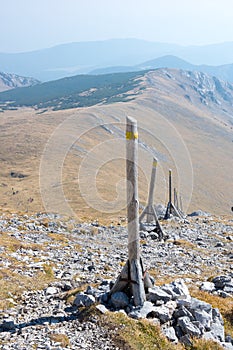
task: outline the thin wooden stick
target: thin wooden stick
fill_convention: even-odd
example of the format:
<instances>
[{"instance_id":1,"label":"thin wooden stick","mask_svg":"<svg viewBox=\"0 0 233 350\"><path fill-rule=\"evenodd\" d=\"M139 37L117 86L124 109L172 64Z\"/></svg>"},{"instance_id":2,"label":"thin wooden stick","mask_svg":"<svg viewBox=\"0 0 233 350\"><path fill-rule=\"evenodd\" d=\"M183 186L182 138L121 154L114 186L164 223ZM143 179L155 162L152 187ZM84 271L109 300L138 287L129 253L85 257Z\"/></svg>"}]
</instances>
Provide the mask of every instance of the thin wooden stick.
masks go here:
<instances>
[{"instance_id":1,"label":"thin wooden stick","mask_svg":"<svg viewBox=\"0 0 233 350\"><path fill-rule=\"evenodd\" d=\"M172 182L171 177L172 179L171 175L172 173L170 168L169 170L169 204L170 202L169 210L169 214L171 214L171 210L172 196Z\"/></svg>"},{"instance_id":2,"label":"thin wooden stick","mask_svg":"<svg viewBox=\"0 0 233 350\"><path fill-rule=\"evenodd\" d=\"M169 219L171 215L171 210L172 210L171 206L172 202L172 190L171 185L172 187L171 182L171 171L169 168L169 180L168 187L169 185L168 193L169 197L166 211L164 218L165 219Z\"/></svg>"},{"instance_id":3,"label":"thin wooden stick","mask_svg":"<svg viewBox=\"0 0 233 350\"><path fill-rule=\"evenodd\" d=\"M148 211L151 212L147 214L147 222L150 223L155 220L154 219L152 213L153 202L154 192L155 181L156 173L157 163L157 159L155 158L153 158L152 168L151 175L150 186L149 190L148 205Z\"/></svg>"}]
</instances>

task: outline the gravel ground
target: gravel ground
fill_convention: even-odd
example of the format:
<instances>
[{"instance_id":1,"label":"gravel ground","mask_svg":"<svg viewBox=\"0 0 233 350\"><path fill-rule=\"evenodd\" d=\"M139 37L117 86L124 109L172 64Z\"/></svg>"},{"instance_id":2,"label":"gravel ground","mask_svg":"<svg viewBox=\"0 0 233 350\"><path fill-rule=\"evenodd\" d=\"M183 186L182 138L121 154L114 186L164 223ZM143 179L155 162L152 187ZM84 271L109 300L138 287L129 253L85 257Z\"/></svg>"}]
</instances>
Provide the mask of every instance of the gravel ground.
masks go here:
<instances>
[{"instance_id":1,"label":"gravel ground","mask_svg":"<svg viewBox=\"0 0 233 350\"><path fill-rule=\"evenodd\" d=\"M108 330L100 326L95 315L85 322L80 319L80 313L78 309L69 305L59 297L61 293L85 284L92 285L106 285L105 281L115 280L127 259L127 229L122 226L100 226L97 222L77 224L72 221L63 221L57 216L46 214L38 214L34 216L19 216L15 214L11 216L1 215L0 220L0 233L20 243L17 249L7 249L6 245L0 243L0 267L13 272L19 276L19 285L21 277L34 277L39 271L43 272L45 263L51 265L55 279L42 290L26 291L16 300L13 294L8 297L15 306L0 312L0 345L2 350L19 349L49 349L54 350L65 349L118 349L111 334ZM189 224L172 219L162 225L169 238L166 242L158 242L153 234L140 232L141 240L141 256L146 269L155 277L155 281L183 277L189 285L199 285L211 276L233 273L233 220L223 220L211 217L192 217Z\"/></svg>"}]
</instances>

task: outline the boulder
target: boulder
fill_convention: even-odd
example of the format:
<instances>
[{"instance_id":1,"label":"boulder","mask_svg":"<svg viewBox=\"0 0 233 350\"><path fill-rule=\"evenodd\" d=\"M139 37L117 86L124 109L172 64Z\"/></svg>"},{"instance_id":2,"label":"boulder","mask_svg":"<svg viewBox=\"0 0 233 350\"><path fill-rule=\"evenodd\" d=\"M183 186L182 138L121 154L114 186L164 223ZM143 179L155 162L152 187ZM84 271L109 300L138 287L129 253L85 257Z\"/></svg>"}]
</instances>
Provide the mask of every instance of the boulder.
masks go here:
<instances>
[{"instance_id":1,"label":"boulder","mask_svg":"<svg viewBox=\"0 0 233 350\"><path fill-rule=\"evenodd\" d=\"M177 318L175 319L186 316L189 317L191 321L195 319L194 318L192 314L185 306L181 305L178 309L175 310L174 314L174 318Z\"/></svg>"},{"instance_id":2,"label":"boulder","mask_svg":"<svg viewBox=\"0 0 233 350\"><path fill-rule=\"evenodd\" d=\"M156 303L157 301L161 301L161 300L165 303L172 299L172 298L171 294L166 293L163 289L157 286L152 287L154 288L149 288L148 293L149 291L147 298L150 301Z\"/></svg>"},{"instance_id":3,"label":"boulder","mask_svg":"<svg viewBox=\"0 0 233 350\"><path fill-rule=\"evenodd\" d=\"M193 313L195 320L199 322L205 329L205 331L209 331L211 328L212 316L210 314L203 310L202 311L198 310L194 310Z\"/></svg>"},{"instance_id":4,"label":"boulder","mask_svg":"<svg viewBox=\"0 0 233 350\"><path fill-rule=\"evenodd\" d=\"M58 293L58 289L55 287L48 287L45 292L47 296L48 295L54 295Z\"/></svg>"},{"instance_id":5,"label":"boulder","mask_svg":"<svg viewBox=\"0 0 233 350\"><path fill-rule=\"evenodd\" d=\"M73 303L73 305L77 306L78 307L83 306L88 307L95 303L95 301L96 301L94 296L85 294L84 293L80 293L78 294L77 294L75 299Z\"/></svg>"},{"instance_id":6,"label":"boulder","mask_svg":"<svg viewBox=\"0 0 233 350\"><path fill-rule=\"evenodd\" d=\"M211 329L211 333L214 337L216 339L220 341L220 342L224 342L225 341L225 337L224 326L219 322L214 322L213 324L212 322Z\"/></svg>"},{"instance_id":7,"label":"boulder","mask_svg":"<svg viewBox=\"0 0 233 350\"><path fill-rule=\"evenodd\" d=\"M154 307L153 311L147 316L151 315L149 316L157 318L162 322L160 323L165 323L172 319L172 314L168 307L164 306L166 305L161 305L163 306Z\"/></svg>"},{"instance_id":8,"label":"boulder","mask_svg":"<svg viewBox=\"0 0 233 350\"><path fill-rule=\"evenodd\" d=\"M178 280L176 280L173 282L169 284L166 284L162 286L161 285L161 289L168 294L172 296L172 299L176 299L181 296L190 296L189 291L187 287L182 279Z\"/></svg>"},{"instance_id":9,"label":"boulder","mask_svg":"<svg viewBox=\"0 0 233 350\"><path fill-rule=\"evenodd\" d=\"M136 307L127 315L131 317L131 318L138 319L149 317L149 315L153 316L153 312L155 307L151 302L147 301L145 301L142 307Z\"/></svg>"},{"instance_id":10,"label":"boulder","mask_svg":"<svg viewBox=\"0 0 233 350\"><path fill-rule=\"evenodd\" d=\"M208 292L212 293L211 292L215 291L215 284L212 282L211 282L205 281L207 282L203 282L200 287L200 290Z\"/></svg>"},{"instance_id":11,"label":"boulder","mask_svg":"<svg viewBox=\"0 0 233 350\"><path fill-rule=\"evenodd\" d=\"M212 279L212 281L214 284L216 289L223 289L227 283L231 282L231 278L230 276L222 275L220 276L218 276Z\"/></svg>"},{"instance_id":12,"label":"boulder","mask_svg":"<svg viewBox=\"0 0 233 350\"><path fill-rule=\"evenodd\" d=\"M163 334L166 336L169 341L176 343L178 343L178 339L176 335L175 329L173 327L170 327L162 329Z\"/></svg>"},{"instance_id":13,"label":"boulder","mask_svg":"<svg viewBox=\"0 0 233 350\"><path fill-rule=\"evenodd\" d=\"M201 336L201 332L199 328L194 324L192 322L189 318L190 317L185 316L184 317L180 317L178 320L178 324L181 328L184 334L187 334L191 336L192 337L199 337Z\"/></svg>"},{"instance_id":14,"label":"boulder","mask_svg":"<svg viewBox=\"0 0 233 350\"><path fill-rule=\"evenodd\" d=\"M205 302L195 298L191 298L191 303L189 309L193 315L196 311L205 311L207 313L211 314L212 312L212 306L209 304Z\"/></svg>"},{"instance_id":15,"label":"boulder","mask_svg":"<svg viewBox=\"0 0 233 350\"><path fill-rule=\"evenodd\" d=\"M123 309L128 306L129 302L129 299L127 295L123 292L116 292L111 295L111 301L113 306L117 309Z\"/></svg>"}]
</instances>

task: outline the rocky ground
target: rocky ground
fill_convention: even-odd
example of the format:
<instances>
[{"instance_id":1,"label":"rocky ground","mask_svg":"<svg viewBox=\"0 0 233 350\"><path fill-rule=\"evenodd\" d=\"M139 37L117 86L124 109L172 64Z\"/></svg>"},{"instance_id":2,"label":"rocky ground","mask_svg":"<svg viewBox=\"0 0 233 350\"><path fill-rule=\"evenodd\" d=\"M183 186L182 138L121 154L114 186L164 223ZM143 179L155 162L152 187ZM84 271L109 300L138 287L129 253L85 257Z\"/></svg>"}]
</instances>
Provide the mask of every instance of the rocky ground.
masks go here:
<instances>
[{"instance_id":1,"label":"rocky ground","mask_svg":"<svg viewBox=\"0 0 233 350\"><path fill-rule=\"evenodd\" d=\"M0 218L0 248L1 286L0 345L2 350L19 349L96 349L125 349L114 341L114 329L110 332L108 327L103 327L98 320L98 315L93 314L84 322L82 318L81 304L87 305L85 301L73 303L72 297L68 302L65 297L75 289L77 293L83 290L94 298L95 302L99 300L99 296L108 293L111 283L115 281L127 259L127 231L125 226L100 226L98 222L86 223L77 223L71 220L64 220L54 215L40 214L32 216L13 214L2 214ZM169 239L164 242L158 242L154 233L140 232L141 254L144 265L154 279L156 285L168 284L180 277L190 290L200 288L223 300L229 300L229 307L232 307L233 283L233 221L219 218L194 216L189 218L189 223L174 219L162 224ZM232 339L226 332L220 343L227 348L232 349ZM149 297L151 302L158 307L170 300ZM135 311L129 301L125 308L128 313ZM110 309L114 306L106 297L105 306ZM157 314L157 323L164 324Z\"/></svg>"}]
</instances>

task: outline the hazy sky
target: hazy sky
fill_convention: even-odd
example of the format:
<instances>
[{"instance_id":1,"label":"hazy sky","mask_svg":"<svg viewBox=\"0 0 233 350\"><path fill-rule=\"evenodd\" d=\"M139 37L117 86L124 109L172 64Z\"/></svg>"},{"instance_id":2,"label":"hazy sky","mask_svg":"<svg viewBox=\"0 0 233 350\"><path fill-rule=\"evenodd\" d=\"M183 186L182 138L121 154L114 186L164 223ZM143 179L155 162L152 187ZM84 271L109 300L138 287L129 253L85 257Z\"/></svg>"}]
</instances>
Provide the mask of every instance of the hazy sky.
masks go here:
<instances>
[{"instance_id":1,"label":"hazy sky","mask_svg":"<svg viewBox=\"0 0 233 350\"><path fill-rule=\"evenodd\" d=\"M27 51L50 47L61 43L102 40L114 38L138 38L153 41L191 45L198 45L216 43L228 41L233 41L233 0L0 0L0 52L12 52Z\"/></svg>"}]
</instances>

